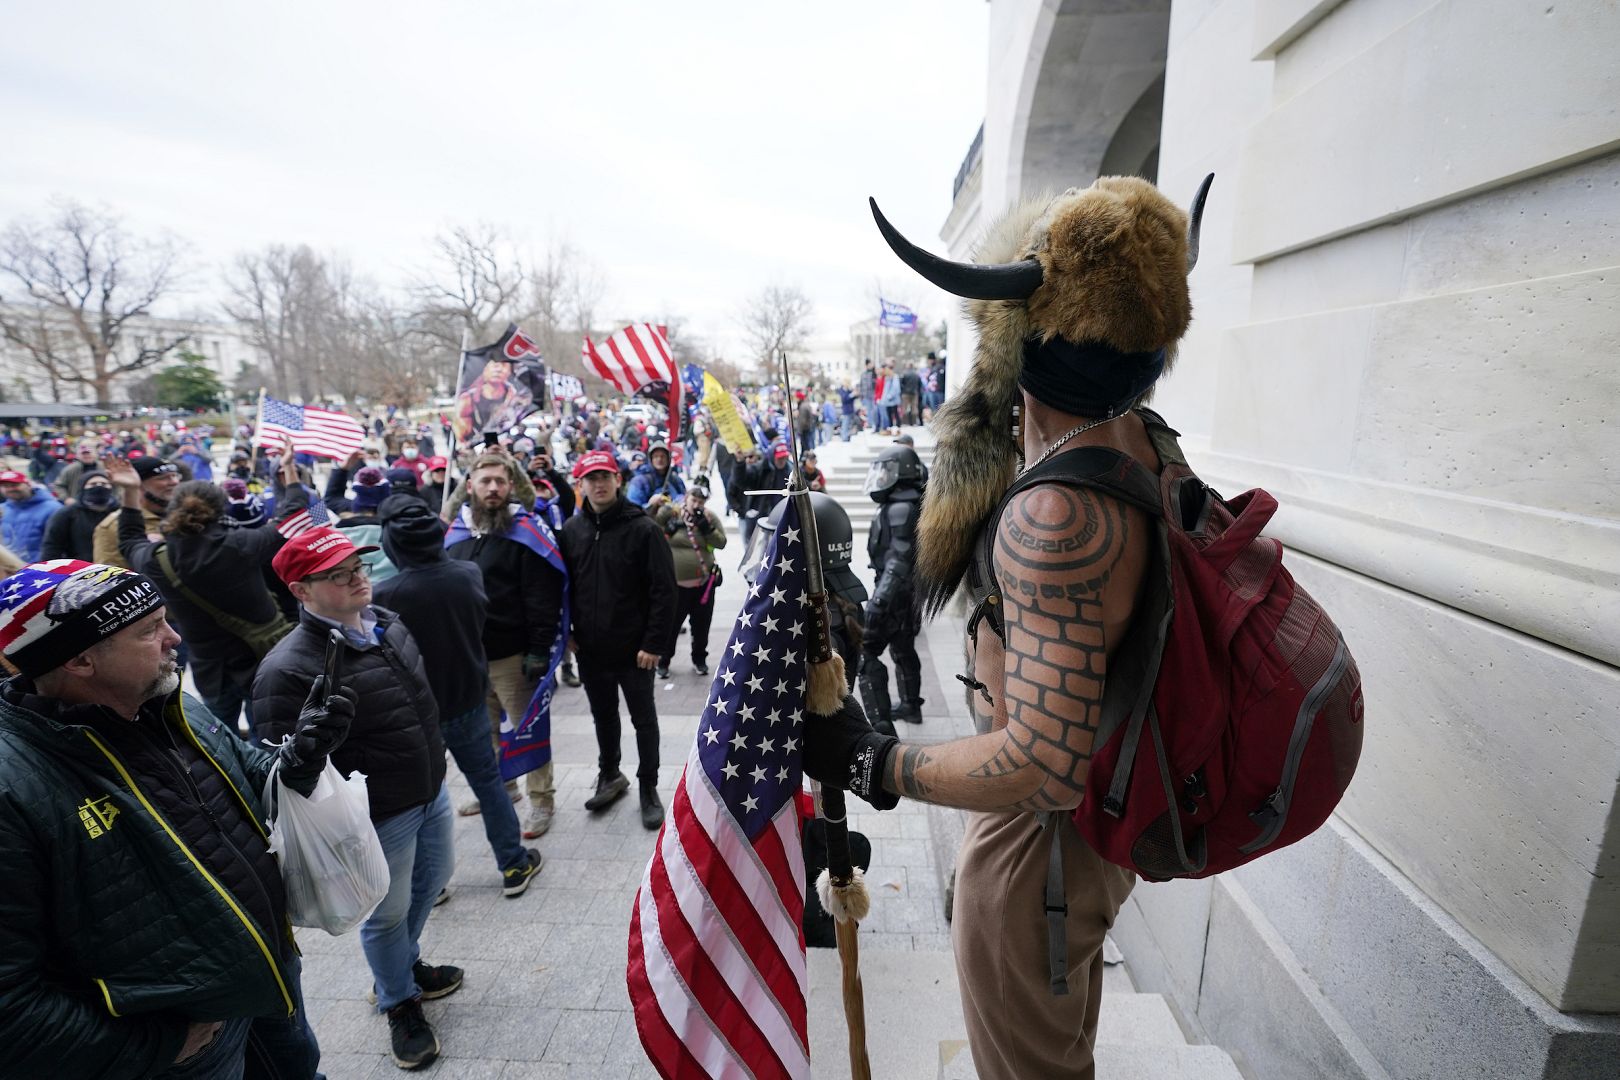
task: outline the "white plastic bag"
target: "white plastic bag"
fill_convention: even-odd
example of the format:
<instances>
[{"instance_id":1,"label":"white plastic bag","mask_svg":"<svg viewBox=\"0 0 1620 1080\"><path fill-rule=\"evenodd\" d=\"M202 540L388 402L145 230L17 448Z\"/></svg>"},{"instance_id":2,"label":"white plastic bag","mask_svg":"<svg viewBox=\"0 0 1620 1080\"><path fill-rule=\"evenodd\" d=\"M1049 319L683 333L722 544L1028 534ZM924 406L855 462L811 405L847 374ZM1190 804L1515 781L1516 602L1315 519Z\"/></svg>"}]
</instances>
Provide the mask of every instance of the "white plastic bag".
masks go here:
<instances>
[{"instance_id":1,"label":"white plastic bag","mask_svg":"<svg viewBox=\"0 0 1620 1080\"><path fill-rule=\"evenodd\" d=\"M357 771L346 780L329 760L310 797L301 796L281 779L279 762L272 769L264 790L264 805L271 816L269 850L279 857L290 920L295 925L322 929L335 936L355 928L369 917L387 894L391 877L381 844L370 819L366 777Z\"/></svg>"}]
</instances>

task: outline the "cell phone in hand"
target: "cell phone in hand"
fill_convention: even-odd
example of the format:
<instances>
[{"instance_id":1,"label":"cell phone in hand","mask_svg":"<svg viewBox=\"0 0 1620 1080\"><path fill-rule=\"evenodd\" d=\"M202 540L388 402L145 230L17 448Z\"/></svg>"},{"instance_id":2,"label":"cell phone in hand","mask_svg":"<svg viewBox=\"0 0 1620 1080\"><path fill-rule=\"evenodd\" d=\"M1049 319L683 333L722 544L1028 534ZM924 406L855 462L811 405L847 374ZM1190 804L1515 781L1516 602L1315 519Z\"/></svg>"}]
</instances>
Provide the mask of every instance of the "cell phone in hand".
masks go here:
<instances>
[{"instance_id":1,"label":"cell phone in hand","mask_svg":"<svg viewBox=\"0 0 1620 1080\"><path fill-rule=\"evenodd\" d=\"M325 689L326 693L329 697L336 691L341 675L341 662L345 641L342 632L334 628L329 629L324 663Z\"/></svg>"},{"instance_id":2,"label":"cell phone in hand","mask_svg":"<svg viewBox=\"0 0 1620 1080\"><path fill-rule=\"evenodd\" d=\"M494 448L498 448L500 444L498 432L484 432L484 446Z\"/></svg>"}]
</instances>

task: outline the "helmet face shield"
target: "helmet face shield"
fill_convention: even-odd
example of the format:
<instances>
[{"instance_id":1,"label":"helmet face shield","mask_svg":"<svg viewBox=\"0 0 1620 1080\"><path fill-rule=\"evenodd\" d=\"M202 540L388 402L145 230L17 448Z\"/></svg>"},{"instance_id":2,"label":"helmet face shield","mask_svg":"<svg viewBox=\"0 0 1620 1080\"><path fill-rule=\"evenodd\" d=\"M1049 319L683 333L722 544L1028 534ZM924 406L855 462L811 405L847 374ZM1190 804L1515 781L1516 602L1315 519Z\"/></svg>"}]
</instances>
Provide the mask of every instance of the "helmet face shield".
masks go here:
<instances>
[{"instance_id":1,"label":"helmet face shield","mask_svg":"<svg viewBox=\"0 0 1620 1080\"><path fill-rule=\"evenodd\" d=\"M891 458L872 461L863 488L863 493L874 498L880 498L895 486L899 479L900 461Z\"/></svg>"},{"instance_id":2,"label":"helmet face shield","mask_svg":"<svg viewBox=\"0 0 1620 1080\"><path fill-rule=\"evenodd\" d=\"M767 558L769 549L775 535L774 523L762 518L753 530L741 564L742 572L745 580L752 584L762 572Z\"/></svg>"}]
</instances>

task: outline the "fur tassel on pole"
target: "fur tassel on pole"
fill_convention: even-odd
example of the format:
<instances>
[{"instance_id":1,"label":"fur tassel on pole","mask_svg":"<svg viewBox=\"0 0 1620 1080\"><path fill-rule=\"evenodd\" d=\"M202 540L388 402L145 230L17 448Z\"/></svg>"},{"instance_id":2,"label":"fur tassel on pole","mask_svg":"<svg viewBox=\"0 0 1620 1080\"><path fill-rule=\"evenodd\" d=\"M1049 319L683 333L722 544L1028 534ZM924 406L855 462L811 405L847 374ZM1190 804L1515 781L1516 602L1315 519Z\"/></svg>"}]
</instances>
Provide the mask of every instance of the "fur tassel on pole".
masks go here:
<instances>
[{"instance_id":1,"label":"fur tassel on pole","mask_svg":"<svg viewBox=\"0 0 1620 1080\"><path fill-rule=\"evenodd\" d=\"M825 787L820 790L820 804L826 831L828 867L817 877L816 888L824 908L833 916L841 966L843 996L853 1080L870 1080L871 1072L865 1045L864 995L859 973L858 924L870 911L870 897L861 870L852 864L844 791ZM801 537L807 565L809 617L807 648L806 710L812 717L829 715L840 710L848 689L843 659L832 647L827 593L820 560L821 550L814 511L792 423L788 425L792 448L792 480L788 497L794 499L799 512ZM784 390L790 403L793 399L785 354L781 359Z\"/></svg>"}]
</instances>

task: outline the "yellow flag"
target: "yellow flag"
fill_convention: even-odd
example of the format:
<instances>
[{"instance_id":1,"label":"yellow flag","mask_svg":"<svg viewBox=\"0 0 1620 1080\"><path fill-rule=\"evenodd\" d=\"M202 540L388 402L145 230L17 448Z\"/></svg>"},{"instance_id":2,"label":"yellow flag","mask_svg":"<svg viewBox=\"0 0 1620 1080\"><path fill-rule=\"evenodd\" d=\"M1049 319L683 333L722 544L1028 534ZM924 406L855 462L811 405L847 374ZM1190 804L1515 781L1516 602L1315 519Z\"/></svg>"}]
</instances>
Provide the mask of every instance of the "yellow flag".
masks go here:
<instances>
[{"instance_id":1,"label":"yellow flag","mask_svg":"<svg viewBox=\"0 0 1620 1080\"><path fill-rule=\"evenodd\" d=\"M712 374L705 372L703 402L709 409L715 421L721 439L733 454L740 454L754 447L755 441L748 427L740 417L730 393Z\"/></svg>"}]
</instances>

